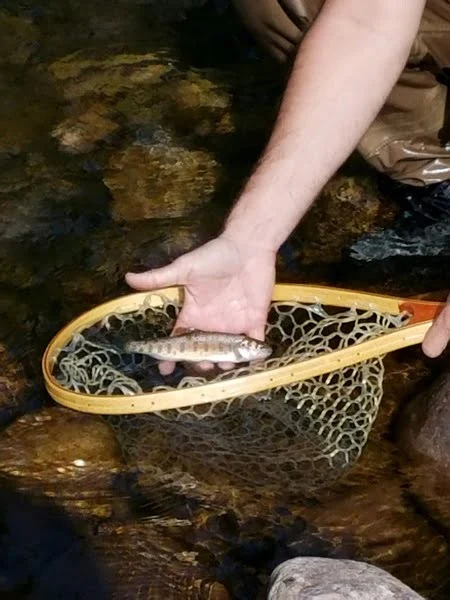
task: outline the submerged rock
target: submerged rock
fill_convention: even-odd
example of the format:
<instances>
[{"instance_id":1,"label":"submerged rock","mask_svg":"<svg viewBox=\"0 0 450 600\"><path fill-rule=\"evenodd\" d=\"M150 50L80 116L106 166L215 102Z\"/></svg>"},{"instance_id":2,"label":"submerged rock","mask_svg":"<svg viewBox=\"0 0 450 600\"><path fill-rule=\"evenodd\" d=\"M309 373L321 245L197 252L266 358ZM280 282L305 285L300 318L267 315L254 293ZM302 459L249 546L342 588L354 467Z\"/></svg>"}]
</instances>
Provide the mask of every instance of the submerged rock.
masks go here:
<instances>
[{"instance_id":1,"label":"submerged rock","mask_svg":"<svg viewBox=\"0 0 450 600\"><path fill-rule=\"evenodd\" d=\"M185 133L189 135L195 127L204 132L215 125L222 126L221 119L230 107L232 99L225 83L216 83L217 73L208 70L196 71L187 71L180 65L176 52L170 48L170 37L159 42L155 50L146 53L135 50L124 53L122 48L112 46L100 52L96 49L82 50L54 61L48 67L49 72L61 88L65 99L72 104L76 110L82 105L100 101L116 108L130 123L154 125L162 124L166 127L183 127Z\"/></svg>"},{"instance_id":2,"label":"submerged rock","mask_svg":"<svg viewBox=\"0 0 450 600\"><path fill-rule=\"evenodd\" d=\"M61 504L73 511L101 516L110 516L114 499L111 494L116 476L123 465L120 448L111 429L104 421L93 415L81 413L60 407L51 407L19 418L3 432L0 442L0 471L14 478L14 482L18 489L26 491L34 491L38 489L47 495L58 499Z\"/></svg>"},{"instance_id":3,"label":"submerged rock","mask_svg":"<svg viewBox=\"0 0 450 600\"><path fill-rule=\"evenodd\" d=\"M408 500L404 494L404 485L394 468L389 476L386 468L380 471L376 480L367 485L364 470L359 481L353 480L349 486L336 487L319 497L316 506L304 508L300 513L310 525L316 527L319 537L327 540L342 553L341 557L367 561L384 569L424 596L432 598L444 598L450 584L449 570L450 564L447 541L443 535L411 508ZM371 451L372 460L376 460L376 446Z\"/></svg>"},{"instance_id":4,"label":"submerged rock","mask_svg":"<svg viewBox=\"0 0 450 600\"><path fill-rule=\"evenodd\" d=\"M111 600L121 600L127 598L139 598L175 600L227 600L229 597L225 588L218 582L214 581L214 567L203 562L201 557L187 540L191 529L190 522L172 519L165 522L129 524L118 526L108 523L101 525L97 534L92 540L94 550L108 568L110 576Z\"/></svg>"},{"instance_id":5,"label":"submerged rock","mask_svg":"<svg viewBox=\"0 0 450 600\"><path fill-rule=\"evenodd\" d=\"M37 413L27 415L20 418L5 431L0 442L0 459L3 469L17 469L21 464L24 468L33 465L35 475L46 470L54 471L60 468L66 469L66 476L76 477L80 473L104 468L113 469L120 464L120 451L112 431L99 417L56 406L43 409Z\"/></svg>"},{"instance_id":6,"label":"submerged rock","mask_svg":"<svg viewBox=\"0 0 450 600\"><path fill-rule=\"evenodd\" d=\"M175 69L170 60L169 50L163 49L155 52L141 53L120 53L113 47L98 53L97 49L82 50L58 59L48 66L49 72L62 87L65 99L72 102L79 101L88 97L94 98L111 99L117 98L119 94L124 95L134 91L141 91L141 96L143 100L142 91L150 86L155 86L165 80L170 73L176 73Z\"/></svg>"},{"instance_id":7,"label":"submerged rock","mask_svg":"<svg viewBox=\"0 0 450 600\"><path fill-rule=\"evenodd\" d=\"M446 257L450 255L450 223L440 223L438 224L430 225L420 230L405 232L388 229L366 235L352 245L350 256L355 260L369 262L373 260L381 260L395 256L418 257L432 257L439 256Z\"/></svg>"},{"instance_id":8,"label":"submerged rock","mask_svg":"<svg viewBox=\"0 0 450 600\"><path fill-rule=\"evenodd\" d=\"M269 595L269 600L357 600L390 600L394 598L398 600L424 600L418 594L388 573L372 565L354 561L309 557L290 559L278 567L272 575L272 583Z\"/></svg>"},{"instance_id":9,"label":"submerged rock","mask_svg":"<svg viewBox=\"0 0 450 600\"><path fill-rule=\"evenodd\" d=\"M32 387L25 374L23 367L13 358L5 347L0 344L0 426L7 424L15 417L26 411Z\"/></svg>"},{"instance_id":10,"label":"submerged rock","mask_svg":"<svg viewBox=\"0 0 450 600\"><path fill-rule=\"evenodd\" d=\"M433 518L446 528L450 528L450 372L445 372L435 381L433 385L416 396L405 408L399 416L397 426L398 443L403 453L403 458L401 466L408 480L414 495Z\"/></svg>"},{"instance_id":11,"label":"submerged rock","mask_svg":"<svg viewBox=\"0 0 450 600\"><path fill-rule=\"evenodd\" d=\"M4 155L17 155L21 152L38 147L42 148L47 143L48 133L60 113L60 108L57 103L57 94L48 75L37 70L29 69L25 72L18 72L11 68L4 68L0 67L0 87L2 91L0 98L0 158Z\"/></svg>"},{"instance_id":12,"label":"submerged rock","mask_svg":"<svg viewBox=\"0 0 450 600\"><path fill-rule=\"evenodd\" d=\"M322 262L339 262L351 242L363 233L369 231L377 221L388 216L381 205L373 179L340 175L330 181L305 219L294 233L292 239L298 242L298 258L301 258L303 264Z\"/></svg>"},{"instance_id":13,"label":"submerged rock","mask_svg":"<svg viewBox=\"0 0 450 600\"><path fill-rule=\"evenodd\" d=\"M414 398L405 409L399 420L399 439L405 452L412 458L425 458L441 465L444 472L450 465L450 373L446 372L437 379L431 387Z\"/></svg>"},{"instance_id":14,"label":"submerged rock","mask_svg":"<svg viewBox=\"0 0 450 600\"><path fill-rule=\"evenodd\" d=\"M92 237L92 246L96 248L91 257L89 267L97 273L105 280L112 284L123 279L125 274L128 270L142 271L148 269L162 267L188 251L192 250L211 239L221 223L216 214L211 215L209 210L192 218L179 218L153 219L129 222L121 226L117 225L118 231L111 230L103 231ZM82 281L78 278L63 284L75 292L77 288L77 281ZM89 275L86 279L86 289L89 285ZM120 238L121 244L115 243Z\"/></svg>"},{"instance_id":15,"label":"submerged rock","mask_svg":"<svg viewBox=\"0 0 450 600\"><path fill-rule=\"evenodd\" d=\"M34 52L36 51L39 37L39 32L30 20L10 15L0 10L0 65L7 65L22 66L26 64Z\"/></svg>"},{"instance_id":16,"label":"submerged rock","mask_svg":"<svg viewBox=\"0 0 450 600\"><path fill-rule=\"evenodd\" d=\"M85 176L79 172L72 172L69 164L63 168L48 163L42 154L30 154L26 161L18 158L9 160L11 166L0 175L0 282L24 288L47 281L58 272L57 279L61 279L62 272L69 267L79 269L83 268L83 257L89 256L85 248L92 252L88 235L97 231L100 226L110 219L107 211L109 192L102 182Z\"/></svg>"},{"instance_id":17,"label":"submerged rock","mask_svg":"<svg viewBox=\"0 0 450 600\"><path fill-rule=\"evenodd\" d=\"M52 137L58 140L60 149L73 154L86 153L94 149L98 142L106 139L119 129L119 125L109 118L109 112L105 107L101 105L95 105L78 115L75 115L61 122L52 132Z\"/></svg>"},{"instance_id":18,"label":"submerged rock","mask_svg":"<svg viewBox=\"0 0 450 600\"><path fill-rule=\"evenodd\" d=\"M400 184L398 190L394 182L387 185L392 189L387 193L392 197L398 197L404 208L397 216L391 228L372 232L358 240L351 248L351 257L356 260L364 262L402 256L407 257L433 257L449 255L450 230L450 211L449 207L450 191L448 182L444 182L428 186L424 191L420 186L416 188L412 186L406 193Z\"/></svg>"},{"instance_id":19,"label":"submerged rock","mask_svg":"<svg viewBox=\"0 0 450 600\"><path fill-rule=\"evenodd\" d=\"M219 165L208 152L162 143L158 143L151 146L134 145L112 156L104 178L105 183L110 190L114 199L112 207L112 212L115 219L121 221L129 221L156 218L173 218L189 216L195 210L206 204L214 194L215 186L219 176Z\"/></svg>"}]
</instances>

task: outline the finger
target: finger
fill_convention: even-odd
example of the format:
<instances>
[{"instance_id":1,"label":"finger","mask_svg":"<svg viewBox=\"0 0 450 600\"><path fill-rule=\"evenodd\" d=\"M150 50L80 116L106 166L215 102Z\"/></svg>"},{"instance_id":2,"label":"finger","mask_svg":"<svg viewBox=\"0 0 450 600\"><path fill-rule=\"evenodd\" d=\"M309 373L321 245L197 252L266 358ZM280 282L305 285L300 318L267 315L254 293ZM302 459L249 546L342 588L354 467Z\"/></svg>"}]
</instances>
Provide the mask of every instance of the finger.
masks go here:
<instances>
[{"instance_id":1,"label":"finger","mask_svg":"<svg viewBox=\"0 0 450 600\"><path fill-rule=\"evenodd\" d=\"M181 284L180 270L177 261L174 262L164 267L147 271L140 273L126 273L125 278L126 282L133 288L139 290L147 290L168 287Z\"/></svg>"},{"instance_id":2,"label":"finger","mask_svg":"<svg viewBox=\"0 0 450 600\"><path fill-rule=\"evenodd\" d=\"M264 341L265 337L265 323L261 323L263 324L258 324L249 329L248 334L251 337L259 340Z\"/></svg>"},{"instance_id":3,"label":"finger","mask_svg":"<svg viewBox=\"0 0 450 600\"><path fill-rule=\"evenodd\" d=\"M433 358L438 357L445 349L450 339L450 305L447 305L436 319L431 327L426 334L422 344L422 349L426 356Z\"/></svg>"},{"instance_id":4,"label":"finger","mask_svg":"<svg viewBox=\"0 0 450 600\"><path fill-rule=\"evenodd\" d=\"M207 361L197 362L193 362L187 361L183 363L187 373L193 376L198 376L204 374L211 373L215 369L214 363Z\"/></svg>"},{"instance_id":5,"label":"finger","mask_svg":"<svg viewBox=\"0 0 450 600\"><path fill-rule=\"evenodd\" d=\"M194 363L193 365L193 369L199 372L206 372L210 371L214 369L214 363L207 361L200 361L202 362Z\"/></svg>"},{"instance_id":6,"label":"finger","mask_svg":"<svg viewBox=\"0 0 450 600\"><path fill-rule=\"evenodd\" d=\"M175 362L169 361L160 361L158 367L161 375L166 376L172 374L175 368L176 364Z\"/></svg>"},{"instance_id":7,"label":"finger","mask_svg":"<svg viewBox=\"0 0 450 600\"><path fill-rule=\"evenodd\" d=\"M233 369L236 366L235 363L229 362L221 362L217 364L220 369L225 371Z\"/></svg>"}]
</instances>

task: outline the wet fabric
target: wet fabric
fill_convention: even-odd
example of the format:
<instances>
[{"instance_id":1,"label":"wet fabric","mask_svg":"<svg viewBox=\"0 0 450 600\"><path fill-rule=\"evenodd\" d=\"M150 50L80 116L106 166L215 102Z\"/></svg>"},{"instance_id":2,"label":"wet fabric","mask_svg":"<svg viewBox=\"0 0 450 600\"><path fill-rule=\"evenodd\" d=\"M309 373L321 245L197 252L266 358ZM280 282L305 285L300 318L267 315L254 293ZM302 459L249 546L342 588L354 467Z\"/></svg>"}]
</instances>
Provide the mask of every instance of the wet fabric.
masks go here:
<instances>
[{"instance_id":1,"label":"wet fabric","mask_svg":"<svg viewBox=\"0 0 450 600\"><path fill-rule=\"evenodd\" d=\"M418 33L412 47L407 65L384 106L359 143L358 149L367 162L379 171L402 183L419 186L437 183L450 179L450 96L447 91L450 84L450 0L428 0ZM276 58L285 63L293 56L298 45L324 5L324 0L232 0L237 12L256 39Z\"/></svg>"}]
</instances>

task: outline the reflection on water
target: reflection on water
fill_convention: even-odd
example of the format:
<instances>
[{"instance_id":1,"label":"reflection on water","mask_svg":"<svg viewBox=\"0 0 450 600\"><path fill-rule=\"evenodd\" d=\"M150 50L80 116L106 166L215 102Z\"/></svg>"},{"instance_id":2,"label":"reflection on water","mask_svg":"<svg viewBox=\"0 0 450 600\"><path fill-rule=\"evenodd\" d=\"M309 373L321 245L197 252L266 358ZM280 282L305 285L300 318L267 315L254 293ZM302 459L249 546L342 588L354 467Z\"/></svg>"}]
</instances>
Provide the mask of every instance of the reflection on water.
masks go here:
<instances>
[{"instance_id":1,"label":"reflection on water","mask_svg":"<svg viewBox=\"0 0 450 600\"><path fill-rule=\"evenodd\" d=\"M4 0L0 5L0 360L0 470L26 494L43 491L84 525L82 529L97 559L106 566L116 598L226 598L262 598L268 573L281 558L297 554L344 556L373 560L431 598L447 598L448 556L446 540L425 515L416 513L405 501L389 427L391 416L415 385L428 380L439 365L424 363L418 352L407 355L411 367L399 388L399 376L386 377L385 397L368 447L351 478L322 498L300 498L286 507L262 487L248 492L219 481L206 484L192 474L164 471L164 446L156 431L148 438L153 462L140 474L126 460L109 428L95 416L76 414L54 405L43 389L40 356L53 335L72 318L95 305L129 291L122 278L127 270L161 265L213 236L267 138L284 81L278 67L263 57L236 20L227 2L186 2L186 14L177 2L102 1L83 3L55 0ZM396 210L378 197L372 173L355 161L335 177L279 256L279 278L406 294L443 290L450 286L448 270L434 258L399 264L376 261L370 269L350 263L348 249L360 236L392 222ZM16 597L37 597L28 561L2 563L0 590ZM32 532L30 522L17 516L6 526L9 507L3 504L0 517L4 550L23 557L23 528ZM32 566L38 580L49 572L38 562ZM51 527L41 522L52 547Z\"/></svg>"}]
</instances>

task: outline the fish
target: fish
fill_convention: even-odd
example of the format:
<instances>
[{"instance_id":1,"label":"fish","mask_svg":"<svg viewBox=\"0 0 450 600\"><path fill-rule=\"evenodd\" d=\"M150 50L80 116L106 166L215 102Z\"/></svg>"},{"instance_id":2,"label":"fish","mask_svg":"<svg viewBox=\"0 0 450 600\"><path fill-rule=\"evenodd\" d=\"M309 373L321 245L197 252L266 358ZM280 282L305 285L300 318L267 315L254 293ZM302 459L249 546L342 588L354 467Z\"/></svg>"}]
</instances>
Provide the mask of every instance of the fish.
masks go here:
<instances>
[{"instance_id":1,"label":"fish","mask_svg":"<svg viewBox=\"0 0 450 600\"><path fill-rule=\"evenodd\" d=\"M216 363L225 362L240 363L266 359L272 354L272 347L265 342L250 337L244 334L235 334L204 331L193 329L163 338L137 340L130 340L124 344L125 353L136 353L148 355L156 359L177 362L177 361L196 362L206 361Z\"/></svg>"}]
</instances>

